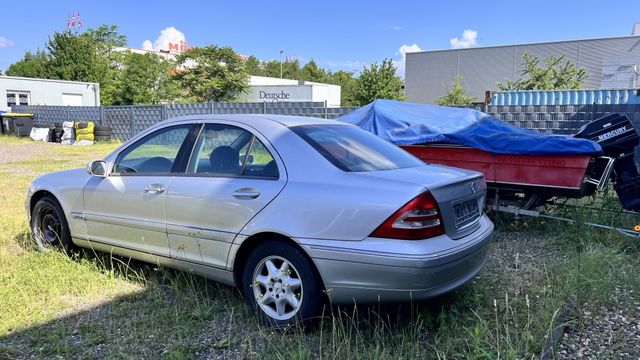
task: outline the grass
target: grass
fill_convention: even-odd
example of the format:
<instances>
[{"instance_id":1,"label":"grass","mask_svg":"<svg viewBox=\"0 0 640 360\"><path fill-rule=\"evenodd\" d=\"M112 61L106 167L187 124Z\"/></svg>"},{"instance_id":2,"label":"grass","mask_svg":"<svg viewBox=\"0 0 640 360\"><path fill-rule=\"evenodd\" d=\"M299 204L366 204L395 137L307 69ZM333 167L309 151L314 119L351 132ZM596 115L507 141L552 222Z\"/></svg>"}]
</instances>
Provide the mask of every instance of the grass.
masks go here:
<instances>
[{"instance_id":1,"label":"grass","mask_svg":"<svg viewBox=\"0 0 640 360\"><path fill-rule=\"evenodd\" d=\"M16 154L16 162L0 162L0 202L2 206L0 236L0 358L49 357L98 358L150 358L183 359L202 357L281 359L333 358L358 359L440 359L459 358L492 359L534 358L539 354L558 317L568 310L571 326L578 328L589 321L581 316L583 310L606 306L617 289L626 288L640 292L638 241L614 233L585 228L578 222L570 224L538 219L509 219L493 217L499 228L487 268L469 284L449 294L427 302L335 307L327 310L317 329L306 334L294 329L282 332L261 327L247 310L236 290L191 275L103 254L83 252L72 258L55 251L37 252L32 245L23 204L28 184L34 177L49 171L86 165L88 160L104 156L119 144L113 143L82 147L32 143L28 140L2 136L0 140L0 152ZM595 217L582 208L556 210L577 219ZM619 224L633 223L634 219L613 218Z\"/></svg>"}]
</instances>

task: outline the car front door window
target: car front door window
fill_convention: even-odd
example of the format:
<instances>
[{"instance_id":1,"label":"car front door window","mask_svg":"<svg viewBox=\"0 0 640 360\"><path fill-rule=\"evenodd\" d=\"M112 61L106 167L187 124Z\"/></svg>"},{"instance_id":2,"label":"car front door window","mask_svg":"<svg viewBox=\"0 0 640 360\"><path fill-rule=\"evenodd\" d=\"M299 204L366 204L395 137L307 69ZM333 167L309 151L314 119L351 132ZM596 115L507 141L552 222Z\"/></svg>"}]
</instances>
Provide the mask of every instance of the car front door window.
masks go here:
<instances>
[{"instance_id":1,"label":"car front door window","mask_svg":"<svg viewBox=\"0 0 640 360\"><path fill-rule=\"evenodd\" d=\"M145 137L132 145L119 154L114 167L114 173L122 175L139 175L164 174L172 172L182 145L183 145L192 125L180 125L159 130Z\"/></svg>"}]
</instances>

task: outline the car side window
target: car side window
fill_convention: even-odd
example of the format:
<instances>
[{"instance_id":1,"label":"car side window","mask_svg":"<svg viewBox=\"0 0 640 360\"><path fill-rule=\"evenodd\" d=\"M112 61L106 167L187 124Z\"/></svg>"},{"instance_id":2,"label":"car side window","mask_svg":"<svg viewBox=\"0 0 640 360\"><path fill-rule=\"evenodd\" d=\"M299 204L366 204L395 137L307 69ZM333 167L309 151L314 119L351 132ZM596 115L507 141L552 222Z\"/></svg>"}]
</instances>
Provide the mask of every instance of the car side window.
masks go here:
<instances>
[{"instance_id":1,"label":"car side window","mask_svg":"<svg viewBox=\"0 0 640 360\"><path fill-rule=\"evenodd\" d=\"M277 165L271 154L262 142L255 137L254 140L249 151L248 157L245 165L244 174L248 176L256 176L274 178L278 178L279 174Z\"/></svg>"},{"instance_id":2,"label":"car side window","mask_svg":"<svg viewBox=\"0 0 640 360\"><path fill-rule=\"evenodd\" d=\"M278 177L278 170L272 156L263 144L248 131L235 126L223 124L206 124L203 129L196 143L188 168L186 173L197 174L226 175L239 176L255 176Z\"/></svg>"},{"instance_id":3,"label":"car side window","mask_svg":"<svg viewBox=\"0 0 640 360\"><path fill-rule=\"evenodd\" d=\"M118 155L114 168L115 173L123 175L140 174L158 174L171 172L181 147L189 132L191 125L181 125L162 129L148 135L127 148Z\"/></svg>"},{"instance_id":4,"label":"car side window","mask_svg":"<svg viewBox=\"0 0 640 360\"><path fill-rule=\"evenodd\" d=\"M241 156L243 159L247 149L246 145L250 142L252 135L248 132L238 127L221 124L206 124L202 130L194 149L192 157L187 170L188 173L205 174L230 174L237 175L241 174L242 168Z\"/></svg>"}]
</instances>

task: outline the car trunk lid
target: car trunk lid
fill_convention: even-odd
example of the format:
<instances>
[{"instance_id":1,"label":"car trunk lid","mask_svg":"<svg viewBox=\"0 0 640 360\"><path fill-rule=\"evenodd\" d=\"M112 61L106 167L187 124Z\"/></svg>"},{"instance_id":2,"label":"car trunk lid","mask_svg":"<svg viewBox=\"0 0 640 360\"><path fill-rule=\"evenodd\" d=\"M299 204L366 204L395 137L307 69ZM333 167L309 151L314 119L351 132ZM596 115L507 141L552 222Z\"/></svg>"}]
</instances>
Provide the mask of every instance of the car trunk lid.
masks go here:
<instances>
[{"instance_id":1,"label":"car trunk lid","mask_svg":"<svg viewBox=\"0 0 640 360\"><path fill-rule=\"evenodd\" d=\"M483 174L477 172L444 166L432 165L426 165L417 167L361 173L363 175L422 185L431 192L437 202L442 215L447 235L454 239L462 238L480 227L479 220L483 213L486 194L486 185Z\"/></svg>"}]
</instances>

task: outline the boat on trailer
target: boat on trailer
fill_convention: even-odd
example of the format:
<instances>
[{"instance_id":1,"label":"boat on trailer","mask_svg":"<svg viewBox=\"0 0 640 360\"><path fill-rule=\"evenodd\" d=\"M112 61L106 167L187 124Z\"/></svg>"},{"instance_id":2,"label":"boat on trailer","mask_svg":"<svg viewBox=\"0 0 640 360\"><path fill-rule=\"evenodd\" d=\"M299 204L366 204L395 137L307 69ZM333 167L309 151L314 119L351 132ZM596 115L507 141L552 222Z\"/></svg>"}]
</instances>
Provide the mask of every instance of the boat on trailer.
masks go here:
<instances>
[{"instance_id":1,"label":"boat on trailer","mask_svg":"<svg viewBox=\"0 0 640 360\"><path fill-rule=\"evenodd\" d=\"M484 173L488 189L488 202L492 209L526 215L540 214L535 209L550 202L554 198L581 198L605 190L611 181L625 211L640 212L640 177L639 168L640 136L627 116L623 114L612 114L593 121L583 126L578 133L572 136L543 134L513 126L493 117L475 110L443 107L386 100L378 100L338 119L357 125L399 146L425 162L474 170Z\"/></svg>"}]
</instances>

